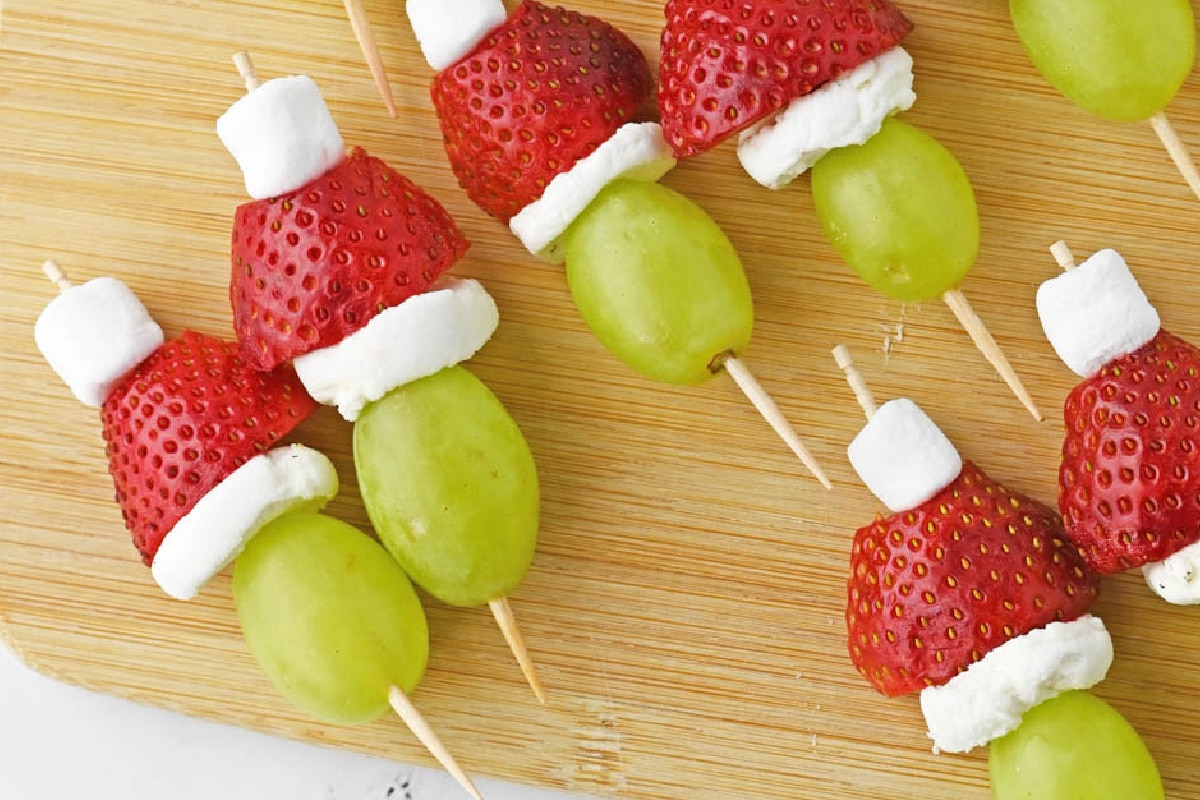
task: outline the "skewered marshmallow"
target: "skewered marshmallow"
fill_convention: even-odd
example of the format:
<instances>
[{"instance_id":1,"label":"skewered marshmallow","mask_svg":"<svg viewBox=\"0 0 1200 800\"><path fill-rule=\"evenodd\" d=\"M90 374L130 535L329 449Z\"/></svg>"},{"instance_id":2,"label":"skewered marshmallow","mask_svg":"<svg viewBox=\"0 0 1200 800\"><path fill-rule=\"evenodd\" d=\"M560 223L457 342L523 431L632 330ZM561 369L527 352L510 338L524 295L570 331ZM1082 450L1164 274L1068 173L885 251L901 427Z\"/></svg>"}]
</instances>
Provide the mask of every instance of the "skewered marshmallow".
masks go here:
<instances>
[{"instance_id":1,"label":"skewered marshmallow","mask_svg":"<svg viewBox=\"0 0 1200 800\"><path fill-rule=\"evenodd\" d=\"M500 321L497 306L478 281L443 278L433 290L413 297L378 314L367 325L336 344L295 358L293 362L297 375L312 397L322 404L336 405L344 418L353 422L367 404L379 399L392 390L470 358L490 339Z\"/></svg>"},{"instance_id":2,"label":"skewered marshmallow","mask_svg":"<svg viewBox=\"0 0 1200 800\"><path fill-rule=\"evenodd\" d=\"M1143 567L1143 575L1149 587L1165 600L1173 604L1186 605L1200 604L1200 543L1195 543L1175 553L1162 561L1148 564Z\"/></svg>"},{"instance_id":3,"label":"skewered marshmallow","mask_svg":"<svg viewBox=\"0 0 1200 800\"><path fill-rule=\"evenodd\" d=\"M554 177L538 200L528 205L510 220L510 228L530 252L551 263L561 263L565 255L556 246L557 240L607 185L618 178L655 182L672 169L676 161L658 123L626 123L592 153L578 162L569 170Z\"/></svg>"},{"instance_id":4,"label":"skewered marshmallow","mask_svg":"<svg viewBox=\"0 0 1200 800\"><path fill-rule=\"evenodd\" d=\"M914 508L932 497L956 479L962 470L963 462L956 448L924 411L912 401L904 398L890 401L879 408L848 448L849 460L865 484L879 500L894 513Z\"/></svg>"},{"instance_id":5,"label":"skewered marshmallow","mask_svg":"<svg viewBox=\"0 0 1200 800\"><path fill-rule=\"evenodd\" d=\"M101 406L115 383L162 344L164 340L163 332L137 297L123 282L111 277L101 277L71 288L54 298L41 313L35 325L35 341L43 356L80 402L92 407Z\"/></svg>"},{"instance_id":6,"label":"skewered marshmallow","mask_svg":"<svg viewBox=\"0 0 1200 800\"><path fill-rule=\"evenodd\" d=\"M316 84L306 75L269 80L239 99L217 121L217 132L226 149L233 155L243 173L247 192L253 199L266 199L297 190L338 164L344 156L344 143Z\"/></svg>"},{"instance_id":7,"label":"skewered marshmallow","mask_svg":"<svg viewBox=\"0 0 1200 800\"><path fill-rule=\"evenodd\" d=\"M1137 350L1155 337L1161 326L1160 318L1119 253L1110 248L1098 252L1081 265L1043 283L1037 293L1037 309L1046 336L1062 361L1079 376L1086 378L1096 374L1109 361Z\"/></svg>"},{"instance_id":8,"label":"skewered marshmallow","mask_svg":"<svg viewBox=\"0 0 1200 800\"><path fill-rule=\"evenodd\" d=\"M447 68L469 53L484 36L506 19L507 13L501 0L407 0L405 10L424 56L431 67L438 71Z\"/></svg>"},{"instance_id":9,"label":"skewered marshmallow","mask_svg":"<svg viewBox=\"0 0 1200 800\"><path fill-rule=\"evenodd\" d=\"M743 131L739 137L738 156L744 168L754 180L770 189L781 189L807 170L831 150L864 143L878 132L887 116L911 108L916 98L913 88L913 59L903 48L897 47L864 63L848 74L794 101L774 118Z\"/></svg>"},{"instance_id":10,"label":"skewered marshmallow","mask_svg":"<svg viewBox=\"0 0 1200 800\"><path fill-rule=\"evenodd\" d=\"M1104 679L1114 658L1111 636L1099 618L1087 615L1070 622L1055 622L1015 638L995 649L944 685L923 690L919 697L935 752L964 753L1015 730L1026 712L1066 691L1088 689Z\"/></svg>"},{"instance_id":11,"label":"skewered marshmallow","mask_svg":"<svg viewBox=\"0 0 1200 800\"><path fill-rule=\"evenodd\" d=\"M322 453L302 445L294 444L271 450L248 461L205 494L165 537L152 563L152 575L166 594L181 600L192 599L210 579L236 558L250 538L262 527L283 514L298 509L319 510L338 492L338 476L332 464Z\"/></svg>"}]
</instances>

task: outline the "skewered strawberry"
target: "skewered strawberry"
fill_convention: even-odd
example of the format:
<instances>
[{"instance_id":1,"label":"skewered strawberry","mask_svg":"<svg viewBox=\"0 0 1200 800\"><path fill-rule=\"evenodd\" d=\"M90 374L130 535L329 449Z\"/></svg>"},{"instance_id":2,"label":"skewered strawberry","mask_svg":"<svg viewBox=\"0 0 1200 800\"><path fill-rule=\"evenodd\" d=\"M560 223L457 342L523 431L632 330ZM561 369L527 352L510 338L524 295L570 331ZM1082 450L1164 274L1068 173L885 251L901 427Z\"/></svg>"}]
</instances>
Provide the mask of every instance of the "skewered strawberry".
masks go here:
<instances>
[{"instance_id":1,"label":"skewered strawberry","mask_svg":"<svg viewBox=\"0 0 1200 800\"><path fill-rule=\"evenodd\" d=\"M291 372L257 373L238 356L236 345L193 331L167 342L144 307L124 284L112 278L101 278L73 287L51 261L46 269L63 291L41 314L34 332L40 349L53 368L86 404L101 406L104 437L118 503L136 547L164 592L181 599L189 599L233 558L260 528L295 507L320 508L337 492L337 476L331 463L320 453L299 445L276 447L316 407Z\"/></svg>"},{"instance_id":2,"label":"skewered strawberry","mask_svg":"<svg viewBox=\"0 0 1200 800\"><path fill-rule=\"evenodd\" d=\"M937 426L912 400L893 400L877 408L844 347L834 353L851 380L869 420L848 449L850 461L868 487L893 513L859 529L853 542L846 614L851 661L876 689L890 697L921 691L922 708L936 749L962 752L1015 730L1027 710L1065 691L1088 688L1104 678L1112 659L1112 642L1099 619L1086 615L1098 592L1098 581L1063 534L1061 519L1049 508L1002 485L962 457Z\"/></svg>"},{"instance_id":3,"label":"skewered strawberry","mask_svg":"<svg viewBox=\"0 0 1200 800\"><path fill-rule=\"evenodd\" d=\"M1170 603L1200 603L1200 457L1195 450L1200 438L1200 350L1161 328L1160 319L1120 254L1113 250L1102 250L1077 267L1064 242L1052 248L1066 271L1040 286L1036 305L1047 337L1064 363L1084 379L1068 396L1064 407L1065 431L1059 501L1068 533L1092 568L1105 575L1142 566L1150 586Z\"/></svg>"}]
</instances>

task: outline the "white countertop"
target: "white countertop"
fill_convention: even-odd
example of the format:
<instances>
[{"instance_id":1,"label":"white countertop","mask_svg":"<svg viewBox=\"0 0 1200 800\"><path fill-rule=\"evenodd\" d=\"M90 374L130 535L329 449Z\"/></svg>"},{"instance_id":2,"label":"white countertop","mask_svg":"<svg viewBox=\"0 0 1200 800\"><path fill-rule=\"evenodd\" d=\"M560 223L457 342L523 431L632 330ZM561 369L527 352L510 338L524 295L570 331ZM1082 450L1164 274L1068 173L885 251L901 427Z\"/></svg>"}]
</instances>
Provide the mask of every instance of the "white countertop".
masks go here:
<instances>
[{"instance_id":1,"label":"white countertop","mask_svg":"<svg viewBox=\"0 0 1200 800\"><path fill-rule=\"evenodd\" d=\"M23 800L214 800L463 800L467 796L442 772L274 738L219 724L189 718L61 684L30 671L0 643L0 798ZM477 781L487 800L581 800L580 796L523 787L486 780Z\"/></svg>"}]
</instances>

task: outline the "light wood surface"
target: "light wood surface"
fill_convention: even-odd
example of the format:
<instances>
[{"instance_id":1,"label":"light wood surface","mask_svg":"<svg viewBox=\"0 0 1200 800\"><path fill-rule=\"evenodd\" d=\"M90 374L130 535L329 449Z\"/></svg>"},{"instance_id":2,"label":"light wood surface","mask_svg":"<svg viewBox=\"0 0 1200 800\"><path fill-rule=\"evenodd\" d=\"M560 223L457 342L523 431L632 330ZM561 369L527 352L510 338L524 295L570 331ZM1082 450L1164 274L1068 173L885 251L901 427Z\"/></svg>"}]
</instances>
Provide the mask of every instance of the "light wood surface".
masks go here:
<instances>
[{"instance_id":1,"label":"light wood surface","mask_svg":"<svg viewBox=\"0 0 1200 800\"><path fill-rule=\"evenodd\" d=\"M1034 73L1010 28L1002 0L909 0L919 102L905 117L931 131L959 156L976 187L983 220L983 253L963 287L1048 417L1040 426L1018 405L942 303L906 307L877 297L840 263L818 228L805 179L778 194L759 188L741 172L729 145L680 167L665 180L709 209L741 250L757 301L757 336L745 356L833 478L832 494L816 484L725 375L699 388L668 388L642 380L608 356L579 322L559 268L535 263L503 228L469 205L446 166L427 92L429 75L396 0L366 2L401 114L388 119L338 0L59 0L8 0L4 6L0 68L0 353L0 630L34 667L87 687L257 729L416 762L430 759L397 720L357 728L316 724L285 704L258 673L239 636L226 574L190 604L163 597L135 556L111 499L96 413L76 404L33 349L32 323L54 290L38 267L52 256L78 281L110 273L130 282L170 334L187 327L229 334L227 232L243 186L212 130L217 116L244 91L229 55L250 47L263 77L305 71L319 82L347 139L379 154L445 201L475 245L457 272L482 279L498 299L504 324L470 367L498 393L525 431L540 466L545 519L536 565L511 601L547 688L548 706L538 707L486 608L463 611L429 602L433 651L428 675L412 699L469 771L629 799L751 798L865 800L886 797L988 798L985 757L932 756L915 699L883 700L852 670L845 653L842 610L849 537L880 508L854 478L843 452L863 418L829 348L846 342L880 402L904 393L920 402L970 457L1019 490L1053 499L1062 400L1073 380L1042 338L1032 304L1036 283L1059 271L1046 247L1064 237L1079 256L1108 245L1124 251L1171 330L1200 340L1200 208L1149 127L1096 121L1057 97ZM1100 691L1139 727L1161 765L1171 799L1200 798L1200 610L1167 607L1131 575L1108 581L1099 608L1114 633L1119 657ZM345 487L332 512L365 526L349 456L350 428L326 409L299 436L336 459ZM607 15L653 54L661 17L659 0L578 0L577 7ZM1200 153L1200 78L1193 77L1168 112L1186 143Z\"/></svg>"}]
</instances>

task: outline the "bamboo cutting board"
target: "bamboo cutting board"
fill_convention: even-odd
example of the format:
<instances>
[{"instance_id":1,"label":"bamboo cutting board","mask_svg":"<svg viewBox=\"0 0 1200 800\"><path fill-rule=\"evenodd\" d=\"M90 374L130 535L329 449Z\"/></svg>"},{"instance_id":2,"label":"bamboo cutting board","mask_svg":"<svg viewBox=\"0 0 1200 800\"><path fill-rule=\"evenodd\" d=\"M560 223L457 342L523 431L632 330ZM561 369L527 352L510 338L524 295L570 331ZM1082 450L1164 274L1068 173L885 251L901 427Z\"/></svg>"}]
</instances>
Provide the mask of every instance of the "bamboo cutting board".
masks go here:
<instances>
[{"instance_id":1,"label":"bamboo cutting board","mask_svg":"<svg viewBox=\"0 0 1200 800\"><path fill-rule=\"evenodd\" d=\"M76 404L34 350L31 326L52 291L37 269L51 255L80 280L110 273L128 281L171 335L187 326L227 335L228 225L243 192L236 168L213 134L214 119L243 91L228 59L234 49L250 47L263 77L306 71L322 86L346 138L384 157L444 201L475 245L457 272L484 280L501 305L502 329L470 366L501 396L528 436L543 478L544 521L538 558L513 603L552 699L537 708L487 611L449 609L430 601L433 659L415 701L470 770L530 783L627 798L762 798L862 800L884 797L988 798L985 757L933 757L915 699L884 701L854 672L845 655L842 609L849 537L879 509L847 465L843 451L862 421L828 349L846 341L881 400L905 393L922 403L970 457L1016 488L1052 501L1061 428L1059 407L1073 380L1042 338L1032 304L1036 283L1056 272L1045 247L1064 235L1080 254L1109 245L1123 250L1174 332L1200 340L1200 283L1194 278L1200 211L1147 126L1096 121L1057 97L1034 73L1009 26L1003 0L909 0L920 101L905 117L931 131L958 155L976 186L985 234L979 264L964 286L1048 416L1040 426L1018 407L943 306L906 307L877 297L840 264L815 222L806 180L772 194L742 175L730 145L678 168L665 180L709 209L739 247L755 293L759 324L747 357L835 479L835 492L820 490L723 375L706 386L679 390L642 380L608 356L583 327L558 268L535 263L504 229L470 205L446 168L427 94L429 75L396 0L367 2L403 113L386 118L337 0L59 0L8 0L4 7L0 75L3 287L0 326L0 631L35 668L94 689L260 730L415 762L428 759L398 722L351 728L318 724L286 706L257 671L238 634L227 573L190 604L161 596L127 540L105 471L97 414ZM1118 662L1099 691L1131 719L1156 755L1172 799L1200 798L1200 610L1168 607L1129 574L1108 582L1099 608L1115 635ZM303 427L299 437L334 457L346 487L331 512L366 527L349 457L350 427L326 409ZM653 54L661 17L659 0L574 0L578 8L607 16ZM1185 139L1200 153L1200 77L1195 77L1169 110Z\"/></svg>"}]
</instances>

